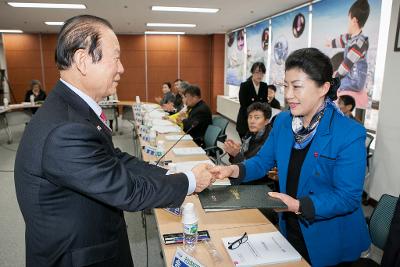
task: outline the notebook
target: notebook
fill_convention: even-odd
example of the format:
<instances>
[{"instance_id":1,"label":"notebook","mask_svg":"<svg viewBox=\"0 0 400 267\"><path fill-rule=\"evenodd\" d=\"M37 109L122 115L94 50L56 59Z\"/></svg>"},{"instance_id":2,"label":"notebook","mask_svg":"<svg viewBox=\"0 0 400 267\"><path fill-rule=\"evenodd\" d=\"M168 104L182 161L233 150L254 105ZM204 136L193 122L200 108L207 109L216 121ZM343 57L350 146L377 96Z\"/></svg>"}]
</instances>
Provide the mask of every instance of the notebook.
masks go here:
<instances>
[{"instance_id":1,"label":"notebook","mask_svg":"<svg viewBox=\"0 0 400 267\"><path fill-rule=\"evenodd\" d=\"M230 244L241 238L243 236L227 237L222 239L225 248L236 267L259 266L257 265L277 264L286 262L301 261L301 256L285 238L280 232L276 231L276 232L253 234L249 234L247 239L234 249L229 249Z\"/></svg>"},{"instance_id":2,"label":"notebook","mask_svg":"<svg viewBox=\"0 0 400 267\"><path fill-rule=\"evenodd\" d=\"M181 139L182 135L166 135L165 138L168 141L175 141L179 140L180 137ZM193 139L190 135L186 134L181 140L193 140Z\"/></svg>"},{"instance_id":3,"label":"notebook","mask_svg":"<svg viewBox=\"0 0 400 267\"><path fill-rule=\"evenodd\" d=\"M254 208L277 209L287 209L287 206L279 199L268 196L268 192L273 191L266 185L236 185L232 186L218 185L213 185L198 194L201 204L204 210L221 209L243 209Z\"/></svg>"}]
</instances>

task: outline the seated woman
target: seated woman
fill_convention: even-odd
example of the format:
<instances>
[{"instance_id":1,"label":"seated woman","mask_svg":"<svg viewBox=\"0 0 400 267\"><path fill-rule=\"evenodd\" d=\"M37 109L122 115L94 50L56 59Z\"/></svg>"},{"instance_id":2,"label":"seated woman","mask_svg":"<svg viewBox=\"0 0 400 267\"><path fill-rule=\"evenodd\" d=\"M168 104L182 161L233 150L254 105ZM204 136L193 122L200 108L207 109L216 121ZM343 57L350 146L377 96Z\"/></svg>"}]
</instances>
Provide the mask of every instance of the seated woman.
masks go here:
<instances>
[{"instance_id":1,"label":"seated woman","mask_svg":"<svg viewBox=\"0 0 400 267\"><path fill-rule=\"evenodd\" d=\"M30 100L32 94L34 98L34 102L43 101L44 101L46 97L46 93L42 90L42 87L40 81L36 80L32 80L30 86L29 90L26 92L25 97L25 102L30 102ZM34 114L37 110L38 108L31 108L32 114Z\"/></svg>"},{"instance_id":2,"label":"seated woman","mask_svg":"<svg viewBox=\"0 0 400 267\"><path fill-rule=\"evenodd\" d=\"M155 101L160 104L161 107L166 111L170 111L170 110L173 106L173 104L175 100L175 95L172 93L171 88L171 83L169 82L164 82L162 85L162 87L163 97L155 97Z\"/></svg>"}]
</instances>

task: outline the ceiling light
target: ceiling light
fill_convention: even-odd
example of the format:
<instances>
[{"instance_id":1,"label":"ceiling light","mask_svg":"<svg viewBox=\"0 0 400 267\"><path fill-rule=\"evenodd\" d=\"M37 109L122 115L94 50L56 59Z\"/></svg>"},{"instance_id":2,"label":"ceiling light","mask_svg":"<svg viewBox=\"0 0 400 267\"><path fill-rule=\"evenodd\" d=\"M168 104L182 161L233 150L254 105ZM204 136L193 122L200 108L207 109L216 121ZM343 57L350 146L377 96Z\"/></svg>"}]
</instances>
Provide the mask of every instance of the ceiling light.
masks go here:
<instances>
[{"instance_id":1,"label":"ceiling light","mask_svg":"<svg viewBox=\"0 0 400 267\"><path fill-rule=\"evenodd\" d=\"M196 27L196 24L187 24L171 23L147 23L146 26L151 27L184 27L191 28Z\"/></svg>"},{"instance_id":2,"label":"ceiling light","mask_svg":"<svg viewBox=\"0 0 400 267\"><path fill-rule=\"evenodd\" d=\"M4 30L0 29L0 33L23 33L23 31L21 30Z\"/></svg>"},{"instance_id":3,"label":"ceiling light","mask_svg":"<svg viewBox=\"0 0 400 267\"><path fill-rule=\"evenodd\" d=\"M82 4L68 4L48 3L33 3L15 2L6 2L11 6L16 7L35 8L49 8L68 9L86 9L86 6Z\"/></svg>"},{"instance_id":4,"label":"ceiling light","mask_svg":"<svg viewBox=\"0 0 400 267\"><path fill-rule=\"evenodd\" d=\"M184 32L176 32L160 31L145 31L145 34L151 34L166 35L181 35L186 33Z\"/></svg>"},{"instance_id":5,"label":"ceiling light","mask_svg":"<svg viewBox=\"0 0 400 267\"><path fill-rule=\"evenodd\" d=\"M47 25L54 26L60 26L64 25L64 22L43 22Z\"/></svg>"},{"instance_id":6,"label":"ceiling light","mask_svg":"<svg viewBox=\"0 0 400 267\"><path fill-rule=\"evenodd\" d=\"M178 7L160 6L152 6L152 10L155 11L163 11L182 12L188 12L207 13L215 13L219 11L219 9L213 8L202 8L184 7Z\"/></svg>"}]
</instances>

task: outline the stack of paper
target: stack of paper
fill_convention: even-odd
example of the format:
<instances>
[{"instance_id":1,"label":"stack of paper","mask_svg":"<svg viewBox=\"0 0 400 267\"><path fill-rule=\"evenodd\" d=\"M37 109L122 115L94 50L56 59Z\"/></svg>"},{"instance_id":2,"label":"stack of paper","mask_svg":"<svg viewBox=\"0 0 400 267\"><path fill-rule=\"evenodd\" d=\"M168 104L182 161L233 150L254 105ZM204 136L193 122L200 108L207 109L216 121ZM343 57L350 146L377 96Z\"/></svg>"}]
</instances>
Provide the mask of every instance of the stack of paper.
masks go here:
<instances>
[{"instance_id":1,"label":"stack of paper","mask_svg":"<svg viewBox=\"0 0 400 267\"><path fill-rule=\"evenodd\" d=\"M223 238L222 239L224 246L231 258L237 267L253 266L271 264L277 264L286 262L299 261L301 260L301 256L283 236L280 232L276 231L276 232L253 234L248 235L248 240L244 242L234 249L228 249L229 245L242 237L243 236L239 236Z\"/></svg>"},{"instance_id":2,"label":"stack of paper","mask_svg":"<svg viewBox=\"0 0 400 267\"><path fill-rule=\"evenodd\" d=\"M173 125L166 126L158 125L157 125L152 128L153 129L159 133L163 133L161 134L168 133L177 133L181 132L181 128L179 126Z\"/></svg>"},{"instance_id":3,"label":"stack of paper","mask_svg":"<svg viewBox=\"0 0 400 267\"><path fill-rule=\"evenodd\" d=\"M150 118L155 119L162 119L165 115L166 114L162 111L156 110L154 110L148 113L150 117Z\"/></svg>"},{"instance_id":4,"label":"stack of paper","mask_svg":"<svg viewBox=\"0 0 400 267\"><path fill-rule=\"evenodd\" d=\"M200 155L204 155L207 153L200 147L186 147L184 148L173 148L172 151L173 151L175 155L179 156L183 156Z\"/></svg>"},{"instance_id":5,"label":"stack of paper","mask_svg":"<svg viewBox=\"0 0 400 267\"><path fill-rule=\"evenodd\" d=\"M171 121L160 119L152 119L152 122L153 126L169 126L174 125Z\"/></svg>"},{"instance_id":6,"label":"stack of paper","mask_svg":"<svg viewBox=\"0 0 400 267\"><path fill-rule=\"evenodd\" d=\"M165 136L165 139L168 141L175 141L179 140L182 136L183 135L169 135ZM193 140L193 139L190 135L186 135L180 140Z\"/></svg>"}]
</instances>

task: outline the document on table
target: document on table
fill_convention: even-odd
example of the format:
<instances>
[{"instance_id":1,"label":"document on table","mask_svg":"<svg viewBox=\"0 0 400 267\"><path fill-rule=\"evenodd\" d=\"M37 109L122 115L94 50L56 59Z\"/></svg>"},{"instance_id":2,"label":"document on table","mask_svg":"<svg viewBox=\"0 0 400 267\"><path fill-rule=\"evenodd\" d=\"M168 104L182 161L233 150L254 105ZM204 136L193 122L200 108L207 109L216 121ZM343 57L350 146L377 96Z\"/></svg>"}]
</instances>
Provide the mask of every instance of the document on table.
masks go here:
<instances>
[{"instance_id":1,"label":"document on table","mask_svg":"<svg viewBox=\"0 0 400 267\"><path fill-rule=\"evenodd\" d=\"M168 120L158 119L152 119L152 125L155 126L171 126L175 125L175 124Z\"/></svg>"},{"instance_id":2,"label":"document on table","mask_svg":"<svg viewBox=\"0 0 400 267\"><path fill-rule=\"evenodd\" d=\"M165 112L157 110L154 110L148 113L150 117L150 118L155 119L161 119L165 116L166 116Z\"/></svg>"},{"instance_id":3,"label":"document on table","mask_svg":"<svg viewBox=\"0 0 400 267\"><path fill-rule=\"evenodd\" d=\"M179 133L181 130L182 129L178 126L174 125L164 126L160 125L157 125L153 126L153 129L159 133L163 133L161 134L168 133Z\"/></svg>"},{"instance_id":4,"label":"document on table","mask_svg":"<svg viewBox=\"0 0 400 267\"><path fill-rule=\"evenodd\" d=\"M179 156L183 156L200 155L204 155L207 153L200 147L185 147L183 148L173 148L172 151L173 151L175 155Z\"/></svg>"},{"instance_id":5,"label":"document on table","mask_svg":"<svg viewBox=\"0 0 400 267\"><path fill-rule=\"evenodd\" d=\"M236 267L241 267L262 265L271 264L277 264L286 262L299 261L301 260L301 256L284 237L279 231L266 233L252 234L248 234L248 240L242 243L235 249L229 249L228 246L243 236L239 236L222 238L224 246L230 256Z\"/></svg>"},{"instance_id":6,"label":"document on table","mask_svg":"<svg viewBox=\"0 0 400 267\"><path fill-rule=\"evenodd\" d=\"M167 141L175 141L179 140L182 136L183 135L166 135L165 138ZM190 135L186 134L181 140L193 140L193 139Z\"/></svg>"}]
</instances>

